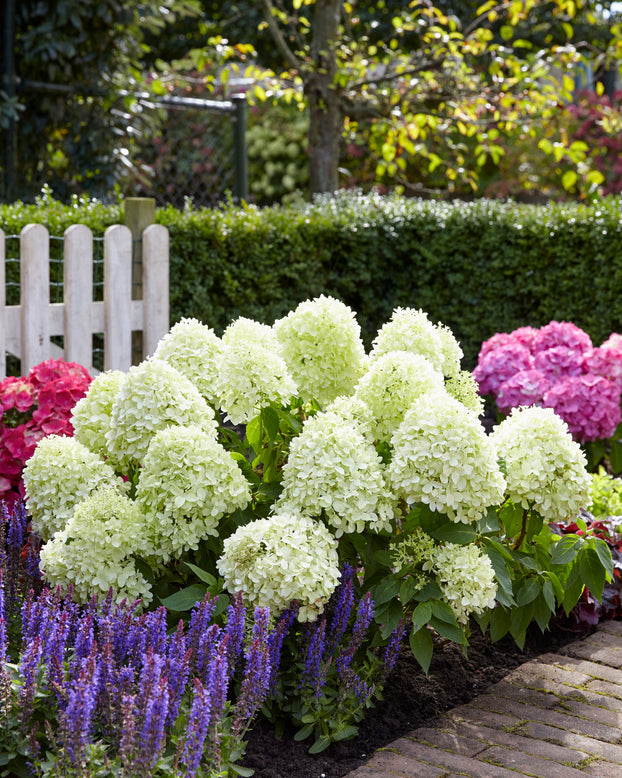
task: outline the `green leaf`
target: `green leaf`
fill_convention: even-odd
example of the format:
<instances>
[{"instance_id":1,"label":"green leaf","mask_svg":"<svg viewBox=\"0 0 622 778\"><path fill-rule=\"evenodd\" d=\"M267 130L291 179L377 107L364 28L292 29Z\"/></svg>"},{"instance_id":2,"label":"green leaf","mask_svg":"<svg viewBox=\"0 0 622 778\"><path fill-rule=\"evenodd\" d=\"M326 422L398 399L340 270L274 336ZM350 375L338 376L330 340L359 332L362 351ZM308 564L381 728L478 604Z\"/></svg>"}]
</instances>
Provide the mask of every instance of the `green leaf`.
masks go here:
<instances>
[{"instance_id":1,"label":"green leaf","mask_svg":"<svg viewBox=\"0 0 622 778\"><path fill-rule=\"evenodd\" d=\"M256 416L247 423L245 431L246 440L255 453L258 453L261 449L261 425L260 416Z\"/></svg>"},{"instance_id":2,"label":"green leaf","mask_svg":"<svg viewBox=\"0 0 622 778\"><path fill-rule=\"evenodd\" d=\"M610 449L609 458L611 468L615 474L619 474L622 470L622 443L617 440L612 442Z\"/></svg>"},{"instance_id":3,"label":"green leaf","mask_svg":"<svg viewBox=\"0 0 622 778\"><path fill-rule=\"evenodd\" d=\"M425 626L415 631L411 632L409 639L410 648L414 657L418 662L427 676L429 669L433 652L434 645L431 633Z\"/></svg>"},{"instance_id":4,"label":"green leaf","mask_svg":"<svg viewBox=\"0 0 622 778\"><path fill-rule=\"evenodd\" d=\"M321 752L325 750L329 746L331 742L329 738L325 736L321 736L323 737L318 738L308 750L308 753L312 754L316 754Z\"/></svg>"},{"instance_id":5,"label":"green leaf","mask_svg":"<svg viewBox=\"0 0 622 778\"><path fill-rule=\"evenodd\" d=\"M600 602L602 599L603 590L606 578L605 570L602 565L598 554L594 548L586 547L581 553L578 560L579 570L582 581L588 589L591 595Z\"/></svg>"},{"instance_id":6,"label":"green leaf","mask_svg":"<svg viewBox=\"0 0 622 778\"><path fill-rule=\"evenodd\" d=\"M280 423L280 418L278 413L271 405L266 407L262 408L260 415L261 420L265 428L270 442L273 443L278 436Z\"/></svg>"},{"instance_id":7,"label":"green leaf","mask_svg":"<svg viewBox=\"0 0 622 778\"><path fill-rule=\"evenodd\" d=\"M542 589L542 594L547 605L553 613L556 609L556 599L554 590L554 586L551 580L548 577L544 582Z\"/></svg>"},{"instance_id":8,"label":"green leaf","mask_svg":"<svg viewBox=\"0 0 622 778\"><path fill-rule=\"evenodd\" d=\"M518 607L522 607L534 601L540 593L541 589L540 583L537 579L532 577L533 578L528 578L523 581L518 588L516 595L516 603Z\"/></svg>"},{"instance_id":9,"label":"green leaf","mask_svg":"<svg viewBox=\"0 0 622 778\"><path fill-rule=\"evenodd\" d=\"M414 600L421 602L428 600L442 598L442 591L439 585L435 580L431 580L414 595Z\"/></svg>"},{"instance_id":10,"label":"green leaf","mask_svg":"<svg viewBox=\"0 0 622 778\"><path fill-rule=\"evenodd\" d=\"M403 581L400 587L399 596L400 602L404 605L410 602L418 587L418 583L416 579L407 576Z\"/></svg>"},{"instance_id":11,"label":"green leaf","mask_svg":"<svg viewBox=\"0 0 622 778\"><path fill-rule=\"evenodd\" d=\"M412 617L413 630L417 630L425 626L430 620L432 613L432 608L429 602L422 602L414 609Z\"/></svg>"},{"instance_id":12,"label":"green leaf","mask_svg":"<svg viewBox=\"0 0 622 778\"><path fill-rule=\"evenodd\" d=\"M513 537L520 532L522 525L524 509L519 505L514 505L513 503L509 503L499 511L499 517L502 522L505 529L505 535L509 538Z\"/></svg>"},{"instance_id":13,"label":"green leaf","mask_svg":"<svg viewBox=\"0 0 622 778\"><path fill-rule=\"evenodd\" d=\"M300 741L306 739L313 732L314 728L314 724L307 724L300 729L294 734L293 739L296 741Z\"/></svg>"},{"instance_id":14,"label":"green leaf","mask_svg":"<svg viewBox=\"0 0 622 778\"><path fill-rule=\"evenodd\" d=\"M573 534L569 534L562 537L555 545L551 557L551 564L556 565L564 565L573 561L581 548L584 542L582 538Z\"/></svg>"},{"instance_id":15,"label":"green leaf","mask_svg":"<svg viewBox=\"0 0 622 778\"><path fill-rule=\"evenodd\" d=\"M493 609L490 621L490 631L491 641L495 642L501 639L509 632L511 625L511 619L510 614L507 608L499 606Z\"/></svg>"},{"instance_id":16,"label":"green leaf","mask_svg":"<svg viewBox=\"0 0 622 778\"><path fill-rule=\"evenodd\" d=\"M454 623L450 623L432 616L430 624L436 631L440 635L450 640L459 644L464 644L466 641L466 637L463 629L458 624L454 617Z\"/></svg>"},{"instance_id":17,"label":"green leaf","mask_svg":"<svg viewBox=\"0 0 622 778\"><path fill-rule=\"evenodd\" d=\"M208 585L209 588L217 586L217 581L215 577L208 572L191 563L186 561L184 565L192 572L202 581Z\"/></svg>"},{"instance_id":18,"label":"green leaf","mask_svg":"<svg viewBox=\"0 0 622 778\"><path fill-rule=\"evenodd\" d=\"M354 726L349 726L341 730L340 730L333 735L333 741L339 741L348 739L354 737L358 734L358 727Z\"/></svg>"},{"instance_id":19,"label":"green leaf","mask_svg":"<svg viewBox=\"0 0 622 778\"><path fill-rule=\"evenodd\" d=\"M456 623L456 617L453 611L447 602L440 600L430 602L433 614L436 618L449 623Z\"/></svg>"},{"instance_id":20,"label":"green leaf","mask_svg":"<svg viewBox=\"0 0 622 778\"><path fill-rule=\"evenodd\" d=\"M179 591L165 598L160 598L160 602L169 610L178 611L186 611L192 609L196 603L202 601L207 591L207 587L201 584L194 584Z\"/></svg>"},{"instance_id":21,"label":"green leaf","mask_svg":"<svg viewBox=\"0 0 622 778\"><path fill-rule=\"evenodd\" d=\"M596 552L602 566L606 573L608 580L612 580L614 572L614 567L611 549L610 548L606 541L592 536L588 541Z\"/></svg>"},{"instance_id":22,"label":"green leaf","mask_svg":"<svg viewBox=\"0 0 622 778\"><path fill-rule=\"evenodd\" d=\"M544 633L554 612L549 606L542 593L535 601L534 612L534 618L538 625L542 633Z\"/></svg>"},{"instance_id":23,"label":"green leaf","mask_svg":"<svg viewBox=\"0 0 622 778\"><path fill-rule=\"evenodd\" d=\"M229 771L244 778L249 778L254 775L255 771L253 768L245 767L238 764L233 764L230 762L228 762L227 767Z\"/></svg>"},{"instance_id":24,"label":"green leaf","mask_svg":"<svg viewBox=\"0 0 622 778\"><path fill-rule=\"evenodd\" d=\"M437 526L426 531L430 536L439 541L444 542L449 542L460 545L466 545L474 542L477 537L477 533L473 526L449 520Z\"/></svg>"},{"instance_id":25,"label":"green leaf","mask_svg":"<svg viewBox=\"0 0 622 778\"><path fill-rule=\"evenodd\" d=\"M376 605L384 603L398 596L400 589L400 580L392 575L388 575L380 583L370 589L373 600Z\"/></svg>"},{"instance_id":26,"label":"green leaf","mask_svg":"<svg viewBox=\"0 0 622 778\"><path fill-rule=\"evenodd\" d=\"M578 178L576 171L572 170L567 170L562 177L562 185L566 191L572 189Z\"/></svg>"}]
</instances>

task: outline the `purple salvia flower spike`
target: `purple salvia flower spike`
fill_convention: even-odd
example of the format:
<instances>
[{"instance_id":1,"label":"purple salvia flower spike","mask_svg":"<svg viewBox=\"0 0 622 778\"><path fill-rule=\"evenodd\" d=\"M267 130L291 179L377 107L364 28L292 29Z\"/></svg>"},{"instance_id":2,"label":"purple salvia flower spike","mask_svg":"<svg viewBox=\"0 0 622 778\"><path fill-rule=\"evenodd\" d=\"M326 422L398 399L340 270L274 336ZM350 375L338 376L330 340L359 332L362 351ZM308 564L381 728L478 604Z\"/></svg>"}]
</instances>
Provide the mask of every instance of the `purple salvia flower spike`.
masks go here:
<instances>
[{"instance_id":1,"label":"purple salvia flower spike","mask_svg":"<svg viewBox=\"0 0 622 778\"><path fill-rule=\"evenodd\" d=\"M281 616L276 626L270 633L268 637L268 642L270 654L271 677L269 691L272 694L276 692L283 642L298 614L299 607L297 601L293 601L288 608Z\"/></svg>"},{"instance_id":2,"label":"purple salvia flower spike","mask_svg":"<svg viewBox=\"0 0 622 778\"><path fill-rule=\"evenodd\" d=\"M382 678L386 678L394 668L402 641L406 630L401 618L398 626L391 634L390 640L384 650L382 657Z\"/></svg>"},{"instance_id":3,"label":"purple salvia flower spike","mask_svg":"<svg viewBox=\"0 0 622 778\"><path fill-rule=\"evenodd\" d=\"M160 677L155 687L151 689L148 699L143 700L144 708L144 717L138 745L139 756L138 761L138 774L149 778L165 744L165 727L169 700L168 685L166 677Z\"/></svg>"},{"instance_id":4,"label":"purple salvia flower spike","mask_svg":"<svg viewBox=\"0 0 622 778\"><path fill-rule=\"evenodd\" d=\"M217 648L223 645L227 650L227 657L229 653L228 650L229 636L217 625L213 624L204 632L199 641L198 652L195 658L195 674L205 683L207 679L208 669L212 658Z\"/></svg>"},{"instance_id":5,"label":"purple salvia flower spike","mask_svg":"<svg viewBox=\"0 0 622 778\"><path fill-rule=\"evenodd\" d=\"M65 743L72 765L79 766L86 747L90 739L94 715L97 704L101 670L96 656L93 652L89 657L82 660L82 668L77 678L73 683L67 694L67 705L63 714L61 730L64 734Z\"/></svg>"},{"instance_id":6,"label":"purple salvia flower spike","mask_svg":"<svg viewBox=\"0 0 622 778\"><path fill-rule=\"evenodd\" d=\"M187 644L192 650L192 666L194 669L199 653L199 646L201 637L210 625L216 602L216 598L211 599L207 592L201 603L197 602L192 610L188 628L187 640Z\"/></svg>"},{"instance_id":7,"label":"purple salvia flower spike","mask_svg":"<svg viewBox=\"0 0 622 778\"><path fill-rule=\"evenodd\" d=\"M5 602L4 570L0 569L0 668L3 667L8 657L8 643L7 620L7 614Z\"/></svg>"},{"instance_id":8,"label":"purple salvia flower spike","mask_svg":"<svg viewBox=\"0 0 622 778\"><path fill-rule=\"evenodd\" d=\"M19 670L23 682L19 692L19 708L20 722L25 732L26 731L32 710L34 698L37 690L36 685L38 669L42 653L42 642L40 636L35 636L26 646L21 656Z\"/></svg>"},{"instance_id":9,"label":"purple salvia flower spike","mask_svg":"<svg viewBox=\"0 0 622 778\"><path fill-rule=\"evenodd\" d=\"M178 715L182 699L190 673L190 665L191 649L186 647L186 639L184 633L184 623L180 620L176 631L169 641L167 656L166 674L169 680L169 708L167 716L167 725L172 727Z\"/></svg>"},{"instance_id":10,"label":"purple salvia flower spike","mask_svg":"<svg viewBox=\"0 0 622 778\"><path fill-rule=\"evenodd\" d=\"M118 752L120 760L125 772L129 775L135 774L135 768L134 763L136 747L136 726L137 712L135 708L135 695L126 694L121 697L121 708L122 734Z\"/></svg>"},{"instance_id":11,"label":"purple salvia flower spike","mask_svg":"<svg viewBox=\"0 0 622 778\"><path fill-rule=\"evenodd\" d=\"M244 605L241 592L238 592L236 595L232 596L230 605L227 610L227 619L225 630L228 637L227 651L228 659L228 667L229 677L231 678L242 656L243 651L246 617L246 609Z\"/></svg>"},{"instance_id":12,"label":"purple salvia flower spike","mask_svg":"<svg viewBox=\"0 0 622 778\"><path fill-rule=\"evenodd\" d=\"M320 696L323 676L322 669L325 656L326 644L326 619L322 619L307 625L306 634L305 666L303 672L301 685L308 684L314 691L317 696Z\"/></svg>"},{"instance_id":13,"label":"purple salvia flower spike","mask_svg":"<svg viewBox=\"0 0 622 778\"><path fill-rule=\"evenodd\" d=\"M328 646L328 650L331 654L339 644L346 632L353 608L354 602L354 576L355 572L352 566L345 564L342 569L341 574L341 580L331 599L332 611L332 616L327 638Z\"/></svg>"},{"instance_id":14,"label":"purple salvia flower spike","mask_svg":"<svg viewBox=\"0 0 622 778\"><path fill-rule=\"evenodd\" d=\"M180 760L186 767L185 775L189 778L194 778L203 757L205 741L210 724L211 714L211 704L209 692L204 688L199 679L194 678L194 692L192 705L189 717L183 753Z\"/></svg>"},{"instance_id":15,"label":"purple salvia flower spike","mask_svg":"<svg viewBox=\"0 0 622 778\"><path fill-rule=\"evenodd\" d=\"M374 609L374 603L369 592L359 601L355 620L352 631L352 636L347 646L338 656L336 662L337 670L343 677L349 668L355 653L361 644L373 617Z\"/></svg>"},{"instance_id":16,"label":"purple salvia flower spike","mask_svg":"<svg viewBox=\"0 0 622 778\"><path fill-rule=\"evenodd\" d=\"M261 707L268 691L270 682L270 665L269 648L266 641L256 637L251 643L246 653L246 663L244 677L242 681L239 697L235 705L235 714L231 732L234 737L238 737L248 725L257 709Z\"/></svg>"}]
</instances>

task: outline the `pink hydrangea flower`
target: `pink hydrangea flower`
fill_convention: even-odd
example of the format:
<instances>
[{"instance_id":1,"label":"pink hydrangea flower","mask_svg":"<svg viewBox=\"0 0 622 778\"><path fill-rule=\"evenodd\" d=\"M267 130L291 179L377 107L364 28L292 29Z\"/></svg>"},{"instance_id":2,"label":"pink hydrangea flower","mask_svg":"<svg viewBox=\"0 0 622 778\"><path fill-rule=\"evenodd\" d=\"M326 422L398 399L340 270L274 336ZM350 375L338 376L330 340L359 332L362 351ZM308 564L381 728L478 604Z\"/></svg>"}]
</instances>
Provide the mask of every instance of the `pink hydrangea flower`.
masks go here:
<instances>
[{"instance_id":1,"label":"pink hydrangea flower","mask_svg":"<svg viewBox=\"0 0 622 778\"><path fill-rule=\"evenodd\" d=\"M552 408L568 425L570 431L575 439L580 442L611 438L621 420L620 389L614 382L600 376L588 374L568 378L551 386L544 396L544 406Z\"/></svg>"},{"instance_id":2,"label":"pink hydrangea flower","mask_svg":"<svg viewBox=\"0 0 622 778\"><path fill-rule=\"evenodd\" d=\"M524 346L532 353L534 353L534 344L539 330L530 326L525 326L516 329L510 334L513 338Z\"/></svg>"},{"instance_id":3,"label":"pink hydrangea flower","mask_svg":"<svg viewBox=\"0 0 622 778\"><path fill-rule=\"evenodd\" d=\"M484 356L491 351L505 345L512 344L515 340L512 334L506 333L496 333L481 344L478 358L480 362Z\"/></svg>"},{"instance_id":4,"label":"pink hydrangea flower","mask_svg":"<svg viewBox=\"0 0 622 778\"><path fill-rule=\"evenodd\" d=\"M508 413L512 408L520 406L542 405L544 395L550 387L551 383L544 374L534 368L517 372L500 386L496 398L497 406L501 412Z\"/></svg>"},{"instance_id":5,"label":"pink hydrangea flower","mask_svg":"<svg viewBox=\"0 0 622 778\"><path fill-rule=\"evenodd\" d=\"M592 341L588 334L576 325L570 322L563 322L551 321L550 323L540 328L533 342L532 347L533 353L560 346L564 346L579 352L583 352L592 347Z\"/></svg>"},{"instance_id":6,"label":"pink hydrangea flower","mask_svg":"<svg viewBox=\"0 0 622 778\"><path fill-rule=\"evenodd\" d=\"M77 363L60 360L49 359L36 365L30 370L28 378L37 388L55 379L71 376L86 381L88 386L92 380L91 376L85 368Z\"/></svg>"},{"instance_id":7,"label":"pink hydrangea flower","mask_svg":"<svg viewBox=\"0 0 622 778\"><path fill-rule=\"evenodd\" d=\"M582 355L582 361L584 372L601 376L613 381L622 389L622 338L620 338L619 345L615 345L615 341L608 340L599 347L591 349Z\"/></svg>"},{"instance_id":8,"label":"pink hydrangea flower","mask_svg":"<svg viewBox=\"0 0 622 778\"><path fill-rule=\"evenodd\" d=\"M561 345L542 350L535 354L534 361L534 366L552 382L562 380L568 377L578 376L584 373L582 358L583 352L574 349L566 346Z\"/></svg>"},{"instance_id":9,"label":"pink hydrangea flower","mask_svg":"<svg viewBox=\"0 0 622 778\"><path fill-rule=\"evenodd\" d=\"M20 377L8 377L0 381L0 410L3 412L14 408L20 412L27 412L35 402L35 389L31 382L26 378Z\"/></svg>"},{"instance_id":10,"label":"pink hydrangea flower","mask_svg":"<svg viewBox=\"0 0 622 778\"><path fill-rule=\"evenodd\" d=\"M622 335L616 333L612 333L607 340L603 342L602 346L612 346L618 349L622 349Z\"/></svg>"},{"instance_id":11,"label":"pink hydrangea flower","mask_svg":"<svg viewBox=\"0 0 622 778\"><path fill-rule=\"evenodd\" d=\"M487 352L480 360L473 372L473 376L479 385L479 393L496 395L501 385L519 371L526 370L533 368L533 358L527 348L516 341L510 341Z\"/></svg>"}]
</instances>

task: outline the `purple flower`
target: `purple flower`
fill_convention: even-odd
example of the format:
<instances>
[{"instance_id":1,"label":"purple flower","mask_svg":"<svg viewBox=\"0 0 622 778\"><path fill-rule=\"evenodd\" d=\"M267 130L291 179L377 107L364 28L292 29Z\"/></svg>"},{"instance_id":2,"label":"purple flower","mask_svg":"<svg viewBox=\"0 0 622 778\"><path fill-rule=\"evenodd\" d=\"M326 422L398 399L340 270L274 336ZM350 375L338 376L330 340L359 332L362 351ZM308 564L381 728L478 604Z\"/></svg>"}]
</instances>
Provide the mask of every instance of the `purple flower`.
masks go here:
<instances>
[{"instance_id":1,"label":"purple flower","mask_svg":"<svg viewBox=\"0 0 622 778\"><path fill-rule=\"evenodd\" d=\"M186 767L185 775L189 778L194 778L203 756L204 746L211 719L211 704L209 692L204 688L199 679L194 678L194 692L192 705L189 717L182 758L182 762Z\"/></svg>"},{"instance_id":2,"label":"purple flower","mask_svg":"<svg viewBox=\"0 0 622 778\"><path fill-rule=\"evenodd\" d=\"M169 680L169 709L167 715L167 725L172 727L178 715L182 697L184 693L190 672L190 663L191 649L186 647L183 621L180 620L176 631L169 641L167 655L166 674Z\"/></svg>"},{"instance_id":3,"label":"purple flower","mask_svg":"<svg viewBox=\"0 0 622 778\"><path fill-rule=\"evenodd\" d=\"M307 629L307 645L304 658L305 664L302 676L302 683L310 686L318 698L321 694L321 690L326 680L326 675L323 669L326 647L326 619L324 618L319 621L310 624Z\"/></svg>"},{"instance_id":4,"label":"purple flower","mask_svg":"<svg viewBox=\"0 0 622 778\"><path fill-rule=\"evenodd\" d=\"M164 746L166 737L165 728L169 702L168 683L166 677L161 677L146 699L141 700L144 707L144 716L138 744L138 758L139 774L149 778Z\"/></svg>"},{"instance_id":5,"label":"purple flower","mask_svg":"<svg viewBox=\"0 0 622 778\"><path fill-rule=\"evenodd\" d=\"M351 565L345 564L342 569L341 574L341 580L331 599L331 605L334 603L332 610L332 616L328 636L328 651L332 653L336 648L345 634L352 613L354 602L354 584L355 570Z\"/></svg>"},{"instance_id":6,"label":"purple flower","mask_svg":"<svg viewBox=\"0 0 622 778\"><path fill-rule=\"evenodd\" d=\"M268 634L268 643L270 655L270 659L271 675L269 692L274 694L277 685L283 642L298 614L298 605L295 600L283 613L274 629Z\"/></svg>"},{"instance_id":7,"label":"purple flower","mask_svg":"<svg viewBox=\"0 0 622 778\"><path fill-rule=\"evenodd\" d=\"M192 611L188 628L187 639L187 645L192 649L192 664L194 667L199 654L199 648L201 637L208 628L211 622L216 603L216 598L211 599L207 593L201 603L197 603Z\"/></svg>"},{"instance_id":8,"label":"purple flower","mask_svg":"<svg viewBox=\"0 0 622 778\"><path fill-rule=\"evenodd\" d=\"M81 660L81 668L79 673L66 690L67 704L61 718L61 730L63 734L63 739L72 764L77 766L82 758L86 746L89 741L99 692L100 673L100 667L95 651L91 655Z\"/></svg>"},{"instance_id":9,"label":"purple flower","mask_svg":"<svg viewBox=\"0 0 622 778\"><path fill-rule=\"evenodd\" d=\"M0 668L2 668L8 657L8 646L7 623L5 601L4 576L4 572L0 567Z\"/></svg>"},{"instance_id":10,"label":"purple flower","mask_svg":"<svg viewBox=\"0 0 622 778\"><path fill-rule=\"evenodd\" d=\"M345 676L346 672L349 668L355 653L361 644L373 617L374 609L374 603L369 592L359 601L351 638L346 648L339 655L336 661L337 669L340 675Z\"/></svg>"},{"instance_id":11,"label":"purple flower","mask_svg":"<svg viewBox=\"0 0 622 778\"><path fill-rule=\"evenodd\" d=\"M269 617L269 609L255 608L255 618L254 633L249 646L245 654L245 669L239 696L235 706L235 714L232 729L233 736L239 736L242 731L250 722L256 710L260 708L263 703L269 688L271 678L270 657L270 651L267 640L267 624Z\"/></svg>"},{"instance_id":12,"label":"purple flower","mask_svg":"<svg viewBox=\"0 0 622 778\"><path fill-rule=\"evenodd\" d=\"M225 630L228 637L227 649L229 669L229 676L231 677L242 655L242 650L244 642L244 637L246 613L246 609L243 602L241 592L232 597L232 602L227 611L227 619Z\"/></svg>"},{"instance_id":13,"label":"purple flower","mask_svg":"<svg viewBox=\"0 0 622 778\"><path fill-rule=\"evenodd\" d=\"M387 677L393 669L395 665L406 629L401 619L398 626L391 634L390 640L383 652L382 657L382 668L381 673L383 678Z\"/></svg>"}]
</instances>

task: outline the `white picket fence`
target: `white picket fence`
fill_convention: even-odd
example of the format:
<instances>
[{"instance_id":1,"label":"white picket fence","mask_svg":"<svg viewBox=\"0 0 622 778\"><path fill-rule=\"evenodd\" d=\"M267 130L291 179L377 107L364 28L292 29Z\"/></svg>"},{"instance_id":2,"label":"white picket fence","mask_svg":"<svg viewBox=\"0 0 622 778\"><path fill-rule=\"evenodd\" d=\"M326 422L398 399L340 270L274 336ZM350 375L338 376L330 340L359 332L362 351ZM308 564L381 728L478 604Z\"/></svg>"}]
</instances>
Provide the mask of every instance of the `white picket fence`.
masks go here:
<instances>
[{"instance_id":1,"label":"white picket fence","mask_svg":"<svg viewBox=\"0 0 622 778\"><path fill-rule=\"evenodd\" d=\"M81 364L94 373L92 340L93 333L104 333L104 369L128 370L132 363L132 331L143 332L143 357L153 353L159 340L169 329L169 231L161 225L151 225L144 230L142 238L142 300L132 300L132 233L125 225L110 226L104 234L104 301L93 301L93 235L86 225L72 225L64 233L63 303L50 303L50 258L48 230L41 224L29 224L20 232L20 305L6 305L5 257L5 233L0 229L0 379L5 375L6 352L20 357L22 375L35 365L49 358L60 358ZM50 337L64 335L64 350L51 342Z\"/></svg>"}]
</instances>

